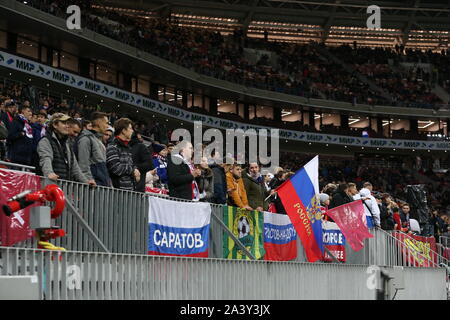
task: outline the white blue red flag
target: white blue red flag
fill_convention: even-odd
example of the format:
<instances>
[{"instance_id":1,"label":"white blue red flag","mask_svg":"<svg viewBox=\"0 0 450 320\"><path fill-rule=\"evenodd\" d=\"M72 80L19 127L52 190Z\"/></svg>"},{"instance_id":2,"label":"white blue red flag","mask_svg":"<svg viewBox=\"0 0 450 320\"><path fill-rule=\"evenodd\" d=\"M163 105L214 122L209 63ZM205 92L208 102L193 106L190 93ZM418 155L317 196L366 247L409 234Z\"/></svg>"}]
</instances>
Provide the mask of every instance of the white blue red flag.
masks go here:
<instances>
[{"instance_id":1,"label":"white blue red flag","mask_svg":"<svg viewBox=\"0 0 450 320\"><path fill-rule=\"evenodd\" d=\"M346 241L344 236L336 223L328 221L322 221L323 235L323 244L326 249L338 260L342 262L346 262L346 254L345 249ZM323 261L330 262L334 261L325 249L323 255Z\"/></svg>"},{"instance_id":2,"label":"white blue red flag","mask_svg":"<svg viewBox=\"0 0 450 320\"><path fill-rule=\"evenodd\" d=\"M208 241L210 224L211 210L210 204L196 202L192 203L186 202L182 203L175 201L154 197L149 197L149 227L148 254L155 255L181 256L202 257L208 257Z\"/></svg>"},{"instance_id":3,"label":"white blue red flag","mask_svg":"<svg viewBox=\"0 0 450 320\"><path fill-rule=\"evenodd\" d=\"M290 219L301 239L308 262L314 262L321 259L323 250L322 237L322 215L318 201L319 185L318 179L319 173L319 158L316 156L294 175L280 186L276 190Z\"/></svg>"},{"instance_id":4,"label":"white blue red flag","mask_svg":"<svg viewBox=\"0 0 450 320\"><path fill-rule=\"evenodd\" d=\"M297 233L293 225L290 220L289 216L281 214L276 214L268 212L264 212L264 248L266 252L264 258L265 260L278 261L288 261L297 258Z\"/></svg>"}]
</instances>

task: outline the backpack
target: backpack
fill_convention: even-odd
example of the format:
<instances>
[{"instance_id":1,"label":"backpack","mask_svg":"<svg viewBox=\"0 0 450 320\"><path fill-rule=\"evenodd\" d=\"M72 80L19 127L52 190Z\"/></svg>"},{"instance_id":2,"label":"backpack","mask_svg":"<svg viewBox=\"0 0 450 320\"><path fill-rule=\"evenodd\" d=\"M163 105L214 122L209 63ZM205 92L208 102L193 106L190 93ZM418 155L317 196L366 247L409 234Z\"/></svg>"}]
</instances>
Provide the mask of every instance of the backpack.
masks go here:
<instances>
[{"instance_id":1,"label":"backpack","mask_svg":"<svg viewBox=\"0 0 450 320\"><path fill-rule=\"evenodd\" d=\"M78 135L75 140L73 146L73 151L75 156L78 162L79 159L78 152L79 149L77 148L79 147L80 135ZM92 147L92 141L91 137L88 137L88 138L90 142Z\"/></svg>"}]
</instances>

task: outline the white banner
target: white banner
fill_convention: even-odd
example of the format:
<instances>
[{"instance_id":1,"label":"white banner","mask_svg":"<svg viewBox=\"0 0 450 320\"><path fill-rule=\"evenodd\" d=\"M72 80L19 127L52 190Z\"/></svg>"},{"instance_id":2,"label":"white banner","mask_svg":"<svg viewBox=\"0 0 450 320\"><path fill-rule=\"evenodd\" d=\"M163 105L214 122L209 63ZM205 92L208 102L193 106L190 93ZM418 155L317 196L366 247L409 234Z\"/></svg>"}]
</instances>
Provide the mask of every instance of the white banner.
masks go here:
<instances>
[{"instance_id":1,"label":"white banner","mask_svg":"<svg viewBox=\"0 0 450 320\"><path fill-rule=\"evenodd\" d=\"M211 212L211 207L209 203L197 202L181 202L155 197L149 197L149 226L148 253L156 255L176 255L202 257L208 257L208 243Z\"/></svg>"},{"instance_id":2,"label":"white banner","mask_svg":"<svg viewBox=\"0 0 450 320\"><path fill-rule=\"evenodd\" d=\"M257 126L234 121L226 120L220 118L191 112L147 98L141 95L129 92L61 70L23 58L0 51L0 65L12 69L23 72L49 80L64 84L68 86L82 90L121 102L177 119L191 122L200 121L207 126L222 129L243 129L244 131L250 129L264 129L269 130L274 127ZM450 142L426 141L387 139L368 138L344 136L327 134L303 132L299 131L281 129L279 132L280 139L294 140L306 142L334 144L361 147L396 148L409 149L417 149L446 150L450 149Z\"/></svg>"}]
</instances>

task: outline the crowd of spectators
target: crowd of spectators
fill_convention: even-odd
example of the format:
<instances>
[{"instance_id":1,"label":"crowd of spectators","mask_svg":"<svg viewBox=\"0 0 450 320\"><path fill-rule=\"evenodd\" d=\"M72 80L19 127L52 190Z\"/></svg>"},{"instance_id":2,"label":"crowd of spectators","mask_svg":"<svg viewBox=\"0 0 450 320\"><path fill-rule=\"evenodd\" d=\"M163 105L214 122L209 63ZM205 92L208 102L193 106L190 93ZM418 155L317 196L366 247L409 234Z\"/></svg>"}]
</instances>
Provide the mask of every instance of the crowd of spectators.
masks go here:
<instances>
[{"instance_id":1,"label":"crowd of spectators","mask_svg":"<svg viewBox=\"0 0 450 320\"><path fill-rule=\"evenodd\" d=\"M239 155L226 154L225 158L217 152L202 158L200 164L192 164L193 146L189 141L170 141L170 132L164 124L156 123L134 122L125 115L101 112L100 107L86 106L80 103L54 99L47 97L30 95L30 88L14 85L1 88L0 97L0 140L6 140L0 159L20 164L34 166L38 174L55 181L62 179L101 186L141 192L155 192L183 199L231 205L251 210L270 211L282 214L286 213L275 189L288 179L309 160L311 156L292 153L281 153L281 165L273 175L257 163L238 164ZM368 221L385 230L398 230L410 233L421 232L411 228L409 216L410 207L405 201L405 185L420 183L404 166L393 166L373 165L362 162L325 157L320 163L321 206L331 208L348 202L361 199L367 203L365 208ZM449 235L450 181L448 172L438 175L428 170L421 173L434 181L428 187L428 201L430 205L430 215L429 224L434 227L426 230L436 236ZM150 136L150 144L144 142L142 135ZM224 160L222 165L213 162L219 159Z\"/></svg>"},{"instance_id":2,"label":"crowd of spectators","mask_svg":"<svg viewBox=\"0 0 450 320\"><path fill-rule=\"evenodd\" d=\"M87 28L150 53L202 74L248 86L312 98L323 98L354 103L358 103L431 108L443 103L430 89L438 79L436 72L428 73L421 69L403 72L398 72L389 66L388 60L393 60L398 66L398 61L426 61L434 64L435 68L439 68L439 83L448 89L450 79L448 51L438 54L429 52L423 53L398 47L391 49L375 49L346 46L325 48L346 62L354 65L357 71L373 79L378 86L388 92L392 98L388 99L379 92L373 91L367 83L361 82L355 74L348 71L340 64L331 61L320 54L314 44L299 44L273 43L266 40L248 39L242 31L238 29L231 36L224 36L219 32L201 28L188 28L168 19L147 19L97 7L91 7L90 1L77 1L29 0L30 5L58 16L65 16L64 5L79 4L82 8L83 22ZM257 61L251 61L245 57L244 48L252 46L276 53L278 60L271 63L265 54Z\"/></svg>"},{"instance_id":3,"label":"crowd of spectators","mask_svg":"<svg viewBox=\"0 0 450 320\"><path fill-rule=\"evenodd\" d=\"M429 208L427 227L420 231L409 224L410 210L412 213L410 217L418 220L417 214L412 212L411 204L406 203L407 196L406 187L410 185L421 184L420 180L412 175L412 169L418 169L417 165L412 159L395 163L379 160L377 164L371 164L363 159L357 161L343 160L324 160L320 162L320 184L327 196L321 194L321 199L328 201L321 204L332 208L337 205L367 197L368 193L364 190L368 185L374 198L368 201L373 203L375 207L365 208L369 221L373 215L376 224L378 223L383 230L398 230L409 233L420 234L427 236L435 236L438 242L439 236L450 236L449 232L450 190L448 182L450 175L448 171L439 177L434 177L433 182L426 184L427 203ZM288 158L290 164L303 163L304 157L291 154L283 154L282 158ZM428 176L436 174L431 170L426 170ZM418 172L423 172L420 163ZM363 181L371 181L374 185L366 183ZM339 195L335 200L333 194ZM375 200L378 207L375 206Z\"/></svg>"},{"instance_id":4,"label":"crowd of spectators","mask_svg":"<svg viewBox=\"0 0 450 320\"><path fill-rule=\"evenodd\" d=\"M362 74L366 76L391 95L391 104L399 106L431 108L444 103L431 91L437 81L438 74L436 70L427 71L422 67L415 65L406 69L400 66L400 62L407 62L414 61L414 63L425 62L421 60L417 61L413 59L418 51L400 49L399 45L395 48L381 48L359 47L347 45L336 47L327 49L343 61L351 65ZM441 52L443 59L446 57L446 52ZM430 51L425 54L434 54ZM427 63L432 63L432 61L427 60Z\"/></svg>"}]
</instances>

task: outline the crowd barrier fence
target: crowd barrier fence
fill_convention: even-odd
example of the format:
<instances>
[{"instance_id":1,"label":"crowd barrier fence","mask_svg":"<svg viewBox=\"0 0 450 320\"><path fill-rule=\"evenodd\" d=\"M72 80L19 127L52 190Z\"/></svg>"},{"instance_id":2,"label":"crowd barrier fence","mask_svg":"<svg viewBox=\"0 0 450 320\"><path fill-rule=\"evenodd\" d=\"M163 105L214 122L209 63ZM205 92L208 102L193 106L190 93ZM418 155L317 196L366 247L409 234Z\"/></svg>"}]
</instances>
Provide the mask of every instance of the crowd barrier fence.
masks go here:
<instances>
[{"instance_id":1,"label":"crowd barrier fence","mask_svg":"<svg viewBox=\"0 0 450 320\"><path fill-rule=\"evenodd\" d=\"M293 262L276 262L252 260L200 259L195 258L80 252L61 252L20 248L10 248L0 247L0 274L5 276L22 275L36 275L39 283L39 299L54 300L122 300L135 299L170 300L174 299L193 300L267 300L318 299L337 300L346 299L373 300L377 298L377 285L372 287L370 278L375 276L374 269L364 265L320 264ZM403 289L395 291L393 281L386 285L385 299L447 299L446 285L444 279L446 275L444 268L414 268L406 267L401 269L400 281L403 282ZM393 267L381 267L382 271L394 277L398 276Z\"/></svg>"},{"instance_id":2,"label":"crowd barrier fence","mask_svg":"<svg viewBox=\"0 0 450 320\"><path fill-rule=\"evenodd\" d=\"M97 186L93 187L86 184L62 180L56 182L65 193L67 205L62 215L54 221L55 225L62 228L66 231L66 236L53 240L54 244L72 251L99 252L126 254L148 254L148 245L149 229L148 225L149 197L161 197L182 203L188 201L154 194L147 194ZM380 229L370 229L374 237L365 240L364 248L356 252L346 243L346 264L382 265L387 266L414 266L408 257L415 255L429 261L429 265L436 267L442 264L450 266L449 261L437 252L430 250L429 255L425 256L408 247L404 254L401 249L402 245L396 237L392 234ZM227 232L232 237L231 231L223 224L223 205L211 204L211 217L208 254L210 258L223 258L223 232ZM307 262L301 242L297 237L298 254L295 262ZM14 247L36 247L35 239L30 239L24 242L18 243ZM55 182L41 176L41 187ZM245 250L244 246L236 239L236 244Z\"/></svg>"}]
</instances>

